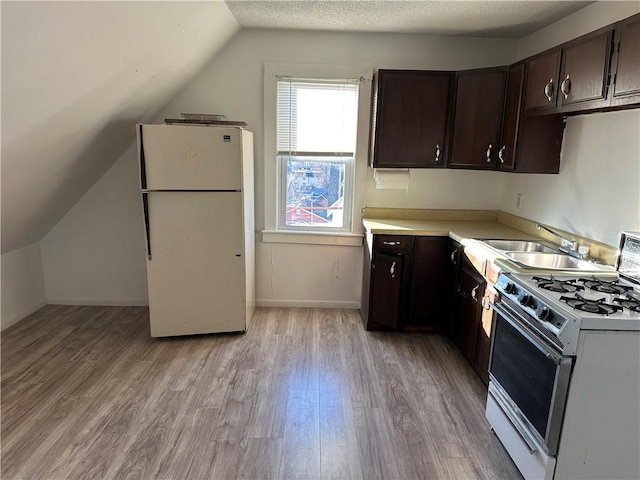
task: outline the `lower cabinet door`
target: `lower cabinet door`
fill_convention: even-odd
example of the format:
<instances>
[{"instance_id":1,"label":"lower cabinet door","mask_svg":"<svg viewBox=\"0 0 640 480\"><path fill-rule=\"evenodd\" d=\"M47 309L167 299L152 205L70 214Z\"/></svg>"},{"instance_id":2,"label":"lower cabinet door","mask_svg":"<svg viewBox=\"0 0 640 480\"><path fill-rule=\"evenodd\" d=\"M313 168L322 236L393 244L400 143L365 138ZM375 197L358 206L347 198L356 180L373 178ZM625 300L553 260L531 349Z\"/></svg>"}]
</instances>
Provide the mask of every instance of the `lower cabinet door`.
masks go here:
<instances>
[{"instance_id":1,"label":"lower cabinet door","mask_svg":"<svg viewBox=\"0 0 640 480\"><path fill-rule=\"evenodd\" d=\"M411 295L409 307L409 314L405 324L409 327L441 330L447 331L449 327L450 305L448 298L450 285L448 281L450 248L449 237L425 237L415 237L413 247L413 256L411 278Z\"/></svg>"},{"instance_id":2,"label":"lower cabinet door","mask_svg":"<svg viewBox=\"0 0 640 480\"><path fill-rule=\"evenodd\" d=\"M464 263L460 273L456 290L457 297L454 303L453 328L453 339L469 362L475 367L476 363L477 345L482 313L482 307L481 303L484 292L484 279L471 268L467 268Z\"/></svg>"},{"instance_id":3,"label":"lower cabinet door","mask_svg":"<svg viewBox=\"0 0 640 480\"><path fill-rule=\"evenodd\" d=\"M371 276L370 304L368 328L385 327L396 329L398 327L400 314L404 257L403 255L380 253L376 253L373 258Z\"/></svg>"},{"instance_id":4,"label":"lower cabinet door","mask_svg":"<svg viewBox=\"0 0 640 480\"><path fill-rule=\"evenodd\" d=\"M476 355L475 367L477 372L485 384L488 384L489 379L488 372L491 344L491 336L493 311L488 304L495 303L496 295L495 289L491 286L487 285L482 300L482 306L481 321L479 327L477 338Z\"/></svg>"}]
</instances>

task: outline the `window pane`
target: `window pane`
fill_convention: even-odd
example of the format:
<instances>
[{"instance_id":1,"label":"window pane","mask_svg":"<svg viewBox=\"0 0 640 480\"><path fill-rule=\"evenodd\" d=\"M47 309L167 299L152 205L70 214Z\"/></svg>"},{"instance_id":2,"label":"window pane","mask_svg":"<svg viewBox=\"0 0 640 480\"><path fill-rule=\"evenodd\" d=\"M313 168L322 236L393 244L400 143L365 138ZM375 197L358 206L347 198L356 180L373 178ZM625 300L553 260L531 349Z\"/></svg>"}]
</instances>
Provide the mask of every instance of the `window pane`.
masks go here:
<instances>
[{"instance_id":1,"label":"window pane","mask_svg":"<svg viewBox=\"0 0 640 480\"><path fill-rule=\"evenodd\" d=\"M304 82L287 79L278 81L277 117L278 151L329 152L354 152L356 142L357 112L358 86L352 83L323 83L308 81Z\"/></svg>"},{"instance_id":2,"label":"window pane","mask_svg":"<svg viewBox=\"0 0 640 480\"><path fill-rule=\"evenodd\" d=\"M331 157L288 157L281 157L281 161L286 172L285 213L285 226L305 226L343 228L345 181L347 170L346 161L350 162L353 158L339 159Z\"/></svg>"}]
</instances>

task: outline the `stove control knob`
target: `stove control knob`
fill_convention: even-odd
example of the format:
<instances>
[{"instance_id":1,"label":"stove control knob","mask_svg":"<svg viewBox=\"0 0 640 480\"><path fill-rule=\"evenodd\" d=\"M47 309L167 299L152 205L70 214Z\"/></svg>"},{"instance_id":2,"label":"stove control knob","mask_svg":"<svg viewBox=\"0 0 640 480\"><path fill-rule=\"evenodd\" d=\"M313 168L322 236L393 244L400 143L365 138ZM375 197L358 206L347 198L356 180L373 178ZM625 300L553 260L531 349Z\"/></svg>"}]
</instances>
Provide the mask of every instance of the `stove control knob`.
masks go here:
<instances>
[{"instance_id":1,"label":"stove control knob","mask_svg":"<svg viewBox=\"0 0 640 480\"><path fill-rule=\"evenodd\" d=\"M507 294L512 294L517 293L518 290L515 284L509 282L505 285L504 289Z\"/></svg>"},{"instance_id":2,"label":"stove control knob","mask_svg":"<svg viewBox=\"0 0 640 480\"><path fill-rule=\"evenodd\" d=\"M551 321L553 318L553 313L549 308L544 306L541 306L536 309L536 315L538 319L545 321Z\"/></svg>"},{"instance_id":3,"label":"stove control knob","mask_svg":"<svg viewBox=\"0 0 640 480\"><path fill-rule=\"evenodd\" d=\"M526 292L521 292L518 296L517 298L519 303L524 306L531 306L535 302L534 301L531 296L525 293Z\"/></svg>"}]
</instances>

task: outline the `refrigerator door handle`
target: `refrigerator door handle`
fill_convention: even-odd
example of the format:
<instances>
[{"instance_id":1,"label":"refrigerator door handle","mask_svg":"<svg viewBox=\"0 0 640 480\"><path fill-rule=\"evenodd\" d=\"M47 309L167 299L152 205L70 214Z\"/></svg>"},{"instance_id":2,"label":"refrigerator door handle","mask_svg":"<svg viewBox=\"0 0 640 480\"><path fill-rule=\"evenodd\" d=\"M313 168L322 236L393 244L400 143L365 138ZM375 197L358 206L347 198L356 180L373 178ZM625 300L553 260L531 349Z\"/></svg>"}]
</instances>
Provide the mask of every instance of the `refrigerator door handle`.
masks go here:
<instances>
[{"instance_id":1,"label":"refrigerator door handle","mask_svg":"<svg viewBox=\"0 0 640 480\"><path fill-rule=\"evenodd\" d=\"M146 166L144 149L143 138L143 125L139 123L138 128L138 151L140 166L140 179L141 189L145 190L147 189Z\"/></svg>"},{"instance_id":2,"label":"refrigerator door handle","mask_svg":"<svg viewBox=\"0 0 640 480\"><path fill-rule=\"evenodd\" d=\"M143 209L144 215L145 231L146 241L148 260L152 260L150 237L150 231L149 208L149 204L148 197L149 193L147 190L143 190L142 193Z\"/></svg>"}]
</instances>

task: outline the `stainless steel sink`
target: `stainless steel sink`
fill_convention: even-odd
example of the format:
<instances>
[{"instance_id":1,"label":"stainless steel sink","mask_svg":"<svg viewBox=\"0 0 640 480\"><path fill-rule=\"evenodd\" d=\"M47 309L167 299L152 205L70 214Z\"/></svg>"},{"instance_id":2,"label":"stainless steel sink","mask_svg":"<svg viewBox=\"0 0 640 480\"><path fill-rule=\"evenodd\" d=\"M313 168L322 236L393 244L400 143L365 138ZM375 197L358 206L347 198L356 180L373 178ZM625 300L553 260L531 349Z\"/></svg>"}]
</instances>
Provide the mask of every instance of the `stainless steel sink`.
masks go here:
<instances>
[{"instance_id":1,"label":"stainless steel sink","mask_svg":"<svg viewBox=\"0 0 640 480\"><path fill-rule=\"evenodd\" d=\"M548 253L512 251L504 254L517 263L531 268L555 270L570 270L593 271L602 271L611 270L611 267L575 258L565 254L559 253Z\"/></svg>"},{"instance_id":2,"label":"stainless steel sink","mask_svg":"<svg viewBox=\"0 0 640 480\"><path fill-rule=\"evenodd\" d=\"M494 239L480 241L504 258L510 260L522 268L546 270L580 271L585 272L590 271L594 272L613 271L612 267L585 260L568 255L549 244L542 243L537 241Z\"/></svg>"},{"instance_id":3,"label":"stainless steel sink","mask_svg":"<svg viewBox=\"0 0 640 480\"><path fill-rule=\"evenodd\" d=\"M535 252L558 253L558 250L538 242L534 241L512 240L483 240L484 243L493 248L505 252Z\"/></svg>"}]
</instances>

